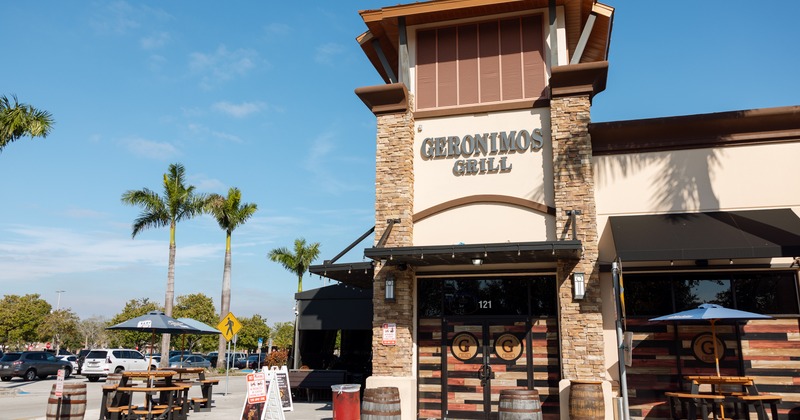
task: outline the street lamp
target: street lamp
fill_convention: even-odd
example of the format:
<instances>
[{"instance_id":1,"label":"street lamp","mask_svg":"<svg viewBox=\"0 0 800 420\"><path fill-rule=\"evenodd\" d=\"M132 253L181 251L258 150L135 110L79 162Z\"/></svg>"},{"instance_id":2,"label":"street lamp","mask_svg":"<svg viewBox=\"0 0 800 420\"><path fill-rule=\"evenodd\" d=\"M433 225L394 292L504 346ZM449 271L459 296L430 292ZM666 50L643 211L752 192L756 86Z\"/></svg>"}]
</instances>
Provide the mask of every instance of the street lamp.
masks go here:
<instances>
[{"instance_id":1,"label":"street lamp","mask_svg":"<svg viewBox=\"0 0 800 420\"><path fill-rule=\"evenodd\" d=\"M61 294L65 292L64 290L57 290L56 292L58 297L57 300L57 306L56 311L60 310L60 304Z\"/></svg>"},{"instance_id":2,"label":"street lamp","mask_svg":"<svg viewBox=\"0 0 800 420\"><path fill-rule=\"evenodd\" d=\"M53 339L56 345L55 346L56 350L56 355L57 357L60 351L60 338L57 332L56 335ZM65 292L64 290L57 290L56 292L58 297L57 302L56 311L60 311L60 306L61 294Z\"/></svg>"}]
</instances>

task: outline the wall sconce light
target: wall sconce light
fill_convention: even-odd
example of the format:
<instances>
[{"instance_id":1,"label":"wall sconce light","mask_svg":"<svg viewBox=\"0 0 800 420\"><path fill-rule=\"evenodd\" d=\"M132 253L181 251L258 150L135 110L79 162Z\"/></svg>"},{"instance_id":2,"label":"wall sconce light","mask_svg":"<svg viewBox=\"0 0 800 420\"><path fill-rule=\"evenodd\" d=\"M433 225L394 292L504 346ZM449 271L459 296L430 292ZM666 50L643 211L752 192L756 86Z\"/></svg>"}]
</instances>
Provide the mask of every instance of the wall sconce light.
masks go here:
<instances>
[{"instance_id":1,"label":"wall sconce light","mask_svg":"<svg viewBox=\"0 0 800 420\"><path fill-rule=\"evenodd\" d=\"M389 273L385 280L385 302L396 302L395 293L395 279L393 275Z\"/></svg>"},{"instance_id":2,"label":"wall sconce light","mask_svg":"<svg viewBox=\"0 0 800 420\"><path fill-rule=\"evenodd\" d=\"M473 265L478 266L483 264L483 259L479 258L474 258L471 260Z\"/></svg>"},{"instance_id":3,"label":"wall sconce light","mask_svg":"<svg viewBox=\"0 0 800 420\"><path fill-rule=\"evenodd\" d=\"M584 273L579 272L575 272L573 275L573 287L574 299L579 300L583 299L585 295L585 286Z\"/></svg>"}]
</instances>

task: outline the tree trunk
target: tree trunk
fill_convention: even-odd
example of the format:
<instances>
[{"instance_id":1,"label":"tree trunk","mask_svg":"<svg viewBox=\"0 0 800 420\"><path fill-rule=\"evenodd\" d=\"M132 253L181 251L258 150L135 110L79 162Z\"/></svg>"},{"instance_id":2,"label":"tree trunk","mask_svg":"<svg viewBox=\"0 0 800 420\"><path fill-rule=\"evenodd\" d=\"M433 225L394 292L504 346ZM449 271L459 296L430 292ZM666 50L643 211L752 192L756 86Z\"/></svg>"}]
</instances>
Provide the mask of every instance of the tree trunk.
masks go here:
<instances>
[{"instance_id":1,"label":"tree trunk","mask_svg":"<svg viewBox=\"0 0 800 420\"><path fill-rule=\"evenodd\" d=\"M230 311L231 285L231 245L230 247L231 238L230 231L226 236L226 248L224 264L222 288L220 314L220 322L225 319ZM219 335L218 356L216 367L220 369L225 367L226 351L227 340L223 335Z\"/></svg>"},{"instance_id":2,"label":"tree trunk","mask_svg":"<svg viewBox=\"0 0 800 420\"><path fill-rule=\"evenodd\" d=\"M175 238L175 226L173 222L170 228L170 244L169 251L168 276L165 297L165 315L172 316L174 297L174 284L175 262L176 249ZM171 336L170 334L162 334L161 349L161 354L160 367L167 367L169 363L170 340Z\"/></svg>"}]
</instances>

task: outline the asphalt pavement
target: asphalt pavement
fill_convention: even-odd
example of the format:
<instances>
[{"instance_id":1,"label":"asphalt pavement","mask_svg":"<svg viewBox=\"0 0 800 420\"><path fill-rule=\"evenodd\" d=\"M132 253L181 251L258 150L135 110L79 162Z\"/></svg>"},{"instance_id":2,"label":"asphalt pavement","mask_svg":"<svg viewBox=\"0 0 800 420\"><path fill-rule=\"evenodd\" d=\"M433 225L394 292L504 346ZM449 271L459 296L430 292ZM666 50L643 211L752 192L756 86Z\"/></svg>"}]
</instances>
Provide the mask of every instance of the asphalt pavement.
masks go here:
<instances>
[{"instance_id":1,"label":"asphalt pavement","mask_svg":"<svg viewBox=\"0 0 800 420\"><path fill-rule=\"evenodd\" d=\"M44 380L26 381L16 378L8 382L0 382L0 417L9 420L44 420L47 412L48 399L53 385L57 382L54 376ZM241 375L227 377L223 376L214 377L221 382L213 388L213 409L209 412L190 412L189 419L236 419L241 417L246 394L246 378ZM293 401L293 411L285 411L284 415L287 420L333 420L331 401L322 401L308 402L302 397L300 401ZM65 383L85 383L87 387L87 405L84 419L90 420L99 419L103 380L93 383L80 376L69 378ZM199 396L200 388L190 390L190 397Z\"/></svg>"}]
</instances>

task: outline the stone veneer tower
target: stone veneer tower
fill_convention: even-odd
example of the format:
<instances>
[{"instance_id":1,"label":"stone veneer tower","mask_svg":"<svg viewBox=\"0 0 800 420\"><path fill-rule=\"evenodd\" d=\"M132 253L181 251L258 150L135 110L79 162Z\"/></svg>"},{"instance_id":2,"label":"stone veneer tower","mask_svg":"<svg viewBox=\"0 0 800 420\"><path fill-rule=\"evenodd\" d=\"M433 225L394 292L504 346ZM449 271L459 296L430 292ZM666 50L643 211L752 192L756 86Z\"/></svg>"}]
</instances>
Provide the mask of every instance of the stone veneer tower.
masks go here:
<instances>
[{"instance_id":1,"label":"stone veneer tower","mask_svg":"<svg viewBox=\"0 0 800 420\"><path fill-rule=\"evenodd\" d=\"M387 85L373 86L356 89L356 93L377 117L375 239L376 247L387 229L392 228L386 239L385 247L401 247L412 246L413 224L414 175L413 164L414 119L412 109L412 99L405 85L397 83ZM403 413L416 413L413 333L414 267L386 266L377 262L373 284L373 335L372 376L368 378L368 387L394 386L400 389ZM384 323L396 323L396 345L383 345L382 327ZM385 280L390 274L395 280L395 302L385 301Z\"/></svg>"},{"instance_id":2,"label":"stone veneer tower","mask_svg":"<svg viewBox=\"0 0 800 420\"><path fill-rule=\"evenodd\" d=\"M594 95L604 89L607 72L607 61L554 67L550 81L551 93L551 128L553 147L554 187L558 239L569 239L574 229L583 246L582 259L576 262L560 261L557 268L562 378L567 380L576 379L604 380L606 373L604 359L602 309L599 279L598 248L594 183L592 164L592 146L589 131L591 100ZM572 278L575 272L585 273L586 294L582 300L574 299ZM568 215L569 211L580 212L574 219ZM576 226L570 226L573 219Z\"/></svg>"}]
</instances>

